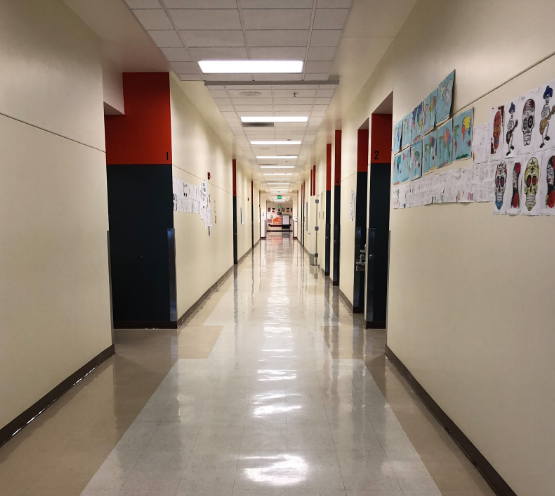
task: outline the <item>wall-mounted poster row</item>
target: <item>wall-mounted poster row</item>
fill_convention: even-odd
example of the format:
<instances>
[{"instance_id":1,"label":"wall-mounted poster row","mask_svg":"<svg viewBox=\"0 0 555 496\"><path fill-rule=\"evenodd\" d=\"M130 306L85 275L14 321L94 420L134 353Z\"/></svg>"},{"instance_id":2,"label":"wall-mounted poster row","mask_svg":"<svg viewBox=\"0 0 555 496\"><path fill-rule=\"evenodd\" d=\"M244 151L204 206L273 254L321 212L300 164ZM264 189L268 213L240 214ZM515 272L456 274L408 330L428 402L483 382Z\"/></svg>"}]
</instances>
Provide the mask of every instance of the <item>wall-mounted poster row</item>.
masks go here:
<instances>
[{"instance_id":1,"label":"wall-mounted poster row","mask_svg":"<svg viewBox=\"0 0 555 496\"><path fill-rule=\"evenodd\" d=\"M549 150L533 154L523 155L517 158L510 158L495 162L495 190L494 213L500 214L534 216L539 215L555 215L555 150Z\"/></svg>"},{"instance_id":2,"label":"wall-mounted poster row","mask_svg":"<svg viewBox=\"0 0 555 496\"><path fill-rule=\"evenodd\" d=\"M470 109L447 121L437 129L428 134L409 148L403 150L394 156L392 180L393 185L400 184L409 180L413 180L450 164L454 161L472 157L473 131L473 109ZM406 157L410 157L408 163Z\"/></svg>"},{"instance_id":3,"label":"wall-mounted poster row","mask_svg":"<svg viewBox=\"0 0 555 496\"><path fill-rule=\"evenodd\" d=\"M454 82L455 72L453 71L440 83L438 87L434 90L407 115L399 122L394 126L393 141L392 140L393 153L397 153L401 150L421 140L429 133L433 130L436 124L440 124L449 119L451 112L453 97Z\"/></svg>"},{"instance_id":4,"label":"wall-mounted poster row","mask_svg":"<svg viewBox=\"0 0 555 496\"><path fill-rule=\"evenodd\" d=\"M178 212L198 214L204 222L210 236L210 229L212 225L211 197L208 193L208 182L203 180L199 186L185 182L175 176L172 177L173 187L173 210Z\"/></svg>"},{"instance_id":5,"label":"wall-mounted poster row","mask_svg":"<svg viewBox=\"0 0 555 496\"><path fill-rule=\"evenodd\" d=\"M427 205L449 203L492 202L494 198L494 184L496 169L496 164L488 162L443 172L437 174L425 176L418 180L394 186L392 192L392 208L401 209Z\"/></svg>"},{"instance_id":6,"label":"wall-mounted poster row","mask_svg":"<svg viewBox=\"0 0 555 496\"><path fill-rule=\"evenodd\" d=\"M555 80L554 80L525 94L511 100L502 105L492 109L491 116L490 159L512 158L524 154L534 153L555 147L555 140L551 140L550 123L555 110L555 106L551 105Z\"/></svg>"}]
</instances>

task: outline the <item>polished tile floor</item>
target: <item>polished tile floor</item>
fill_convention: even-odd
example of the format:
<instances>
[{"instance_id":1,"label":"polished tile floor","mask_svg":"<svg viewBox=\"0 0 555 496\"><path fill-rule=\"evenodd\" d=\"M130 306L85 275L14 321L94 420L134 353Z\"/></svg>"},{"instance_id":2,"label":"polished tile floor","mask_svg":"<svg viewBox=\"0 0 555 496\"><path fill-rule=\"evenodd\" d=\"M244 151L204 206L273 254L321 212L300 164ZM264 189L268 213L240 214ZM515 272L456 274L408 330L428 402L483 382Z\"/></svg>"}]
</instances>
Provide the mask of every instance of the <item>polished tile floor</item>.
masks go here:
<instances>
[{"instance_id":1,"label":"polished tile floor","mask_svg":"<svg viewBox=\"0 0 555 496\"><path fill-rule=\"evenodd\" d=\"M363 330L359 317L351 315L320 271L308 264L308 258L299 243L286 236L272 235L260 244L179 331L116 331L117 353L0 450L0 495L164 496L247 495L334 496L491 496L491 490L384 357L385 331Z\"/></svg>"}]
</instances>

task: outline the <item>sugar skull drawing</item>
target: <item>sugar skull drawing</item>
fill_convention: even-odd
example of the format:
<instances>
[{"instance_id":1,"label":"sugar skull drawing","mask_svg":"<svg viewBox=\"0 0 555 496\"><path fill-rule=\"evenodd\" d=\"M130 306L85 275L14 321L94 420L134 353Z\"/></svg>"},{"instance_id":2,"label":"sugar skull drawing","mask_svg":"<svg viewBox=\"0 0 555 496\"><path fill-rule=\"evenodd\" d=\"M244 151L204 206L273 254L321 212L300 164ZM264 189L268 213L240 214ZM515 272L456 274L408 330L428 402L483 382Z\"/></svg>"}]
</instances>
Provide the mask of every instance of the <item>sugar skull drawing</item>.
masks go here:
<instances>
[{"instance_id":1,"label":"sugar skull drawing","mask_svg":"<svg viewBox=\"0 0 555 496\"><path fill-rule=\"evenodd\" d=\"M551 156L548 161L547 165L546 176L547 185L546 206L551 209L555 209L555 156Z\"/></svg>"},{"instance_id":2,"label":"sugar skull drawing","mask_svg":"<svg viewBox=\"0 0 555 496\"><path fill-rule=\"evenodd\" d=\"M533 156L528 162L525 172L524 179L524 192L526 196L525 204L528 211L532 210L536 204L536 197L538 189L539 181L539 165L538 160Z\"/></svg>"},{"instance_id":3,"label":"sugar skull drawing","mask_svg":"<svg viewBox=\"0 0 555 496\"><path fill-rule=\"evenodd\" d=\"M515 209L519 207L520 203L519 179L521 172L521 163L519 162L514 165L513 171L513 191L511 201L511 207Z\"/></svg>"},{"instance_id":4,"label":"sugar skull drawing","mask_svg":"<svg viewBox=\"0 0 555 496\"><path fill-rule=\"evenodd\" d=\"M533 99L528 99L525 103L523 108L522 125L523 139L525 147L526 146L530 145L532 132L535 124L535 103Z\"/></svg>"},{"instance_id":5,"label":"sugar skull drawing","mask_svg":"<svg viewBox=\"0 0 555 496\"><path fill-rule=\"evenodd\" d=\"M491 146L491 154L493 155L496 153L500 143L501 130L502 130L503 109L499 108L496 113L494 118L493 127Z\"/></svg>"},{"instance_id":6,"label":"sugar skull drawing","mask_svg":"<svg viewBox=\"0 0 555 496\"><path fill-rule=\"evenodd\" d=\"M505 162L500 162L497 166L495 176L495 204L498 210L500 210L503 204L504 195L506 187L507 173L507 168Z\"/></svg>"}]
</instances>

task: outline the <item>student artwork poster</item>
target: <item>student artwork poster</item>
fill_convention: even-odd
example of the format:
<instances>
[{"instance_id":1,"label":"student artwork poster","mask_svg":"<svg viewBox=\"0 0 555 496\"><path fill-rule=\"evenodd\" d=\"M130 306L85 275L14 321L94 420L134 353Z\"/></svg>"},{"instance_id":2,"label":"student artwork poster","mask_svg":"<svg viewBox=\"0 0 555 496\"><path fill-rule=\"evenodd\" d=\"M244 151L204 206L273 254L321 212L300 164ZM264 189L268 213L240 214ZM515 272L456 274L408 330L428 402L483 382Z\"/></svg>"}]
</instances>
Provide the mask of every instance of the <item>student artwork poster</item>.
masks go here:
<instances>
[{"instance_id":1,"label":"student artwork poster","mask_svg":"<svg viewBox=\"0 0 555 496\"><path fill-rule=\"evenodd\" d=\"M404 117L402 121L402 148L405 148L411 144L412 120L412 113Z\"/></svg>"},{"instance_id":2,"label":"student artwork poster","mask_svg":"<svg viewBox=\"0 0 555 496\"><path fill-rule=\"evenodd\" d=\"M421 139L423 126L424 114L423 107L424 109L424 103L422 102L412 111L412 133L411 135L413 144L417 142Z\"/></svg>"},{"instance_id":3,"label":"student artwork poster","mask_svg":"<svg viewBox=\"0 0 555 496\"><path fill-rule=\"evenodd\" d=\"M400 180L402 163L402 153L399 153L394 156L393 161L392 182L393 185L398 185Z\"/></svg>"},{"instance_id":4,"label":"student artwork poster","mask_svg":"<svg viewBox=\"0 0 555 496\"><path fill-rule=\"evenodd\" d=\"M423 142L423 174L427 174L437 169L436 156L437 135L437 131L434 131L424 137Z\"/></svg>"},{"instance_id":5,"label":"student artwork poster","mask_svg":"<svg viewBox=\"0 0 555 496\"><path fill-rule=\"evenodd\" d=\"M453 150L454 160L458 160L472 157L472 139L473 117L473 110L470 109L454 117L453 122Z\"/></svg>"},{"instance_id":6,"label":"student artwork poster","mask_svg":"<svg viewBox=\"0 0 555 496\"><path fill-rule=\"evenodd\" d=\"M435 114L437 102L437 95L438 91L437 88L423 101L423 125L422 134L425 135L432 131L435 125Z\"/></svg>"},{"instance_id":7,"label":"student artwork poster","mask_svg":"<svg viewBox=\"0 0 555 496\"><path fill-rule=\"evenodd\" d=\"M555 147L555 143L551 131L555 130L555 126L552 125L553 115L555 112L555 105L553 105L553 89L555 86L555 81L552 81L547 84L539 87L536 94L536 108L535 125L532 131L532 144L534 152L541 151Z\"/></svg>"},{"instance_id":8,"label":"student artwork poster","mask_svg":"<svg viewBox=\"0 0 555 496\"><path fill-rule=\"evenodd\" d=\"M540 184L546 179L540 174L540 169L542 158L542 154L532 154L528 156L521 157L522 163L524 167L522 192L521 199L521 215L530 216L535 216L541 213L542 200L540 190Z\"/></svg>"},{"instance_id":9,"label":"student artwork poster","mask_svg":"<svg viewBox=\"0 0 555 496\"><path fill-rule=\"evenodd\" d=\"M401 158L401 162L399 171L399 175L398 179L400 184L410 180L410 172L409 168L410 164L410 155L411 151L410 147L403 150L400 154Z\"/></svg>"},{"instance_id":10,"label":"student artwork poster","mask_svg":"<svg viewBox=\"0 0 555 496\"><path fill-rule=\"evenodd\" d=\"M402 121L401 121L394 126L393 143L393 153L397 153L400 151L401 147L402 125Z\"/></svg>"},{"instance_id":11,"label":"student artwork poster","mask_svg":"<svg viewBox=\"0 0 555 496\"><path fill-rule=\"evenodd\" d=\"M448 121L437 130L437 164L438 168L444 167L452 162L452 121L451 119Z\"/></svg>"},{"instance_id":12,"label":"student artwork poster","mask_svg":"<svg viewBox=\"0 0 555 496\"><path fill-rule=\"evenodd\" d=\"M454 85L455 71L454 71L446 77L438 86L437 93L436 115L435 122L438 124L443 122L450 117L451 108L452 106Z\"/></svg>"},{"instance_id":13,"label":"student artwork poster","mask_svg":"<svg viewBox=\"0 0 555 496\"><path fill-rule=\"evenodd\" d=\"M555 150L550 150L543 153L540 175L540 191L541 213L544 215L555 215Z\"/></svg>"},{"instance_id":14,"label":"student artwork poster","mask_svg":"<svg viewBox=\"0 0 555 496\"><path fill-rule=\"evenodd\" d=\"M491 122L490 129L490 160L495 160L503 158L503 153L504 147L502 144L504 136L504 106L492 108L490 122Z\"/></svg>"},{"instance_id":15,"label":"student artwork poster","mask_svg":"<svg viewBox=\"0 0 555 496\"><path fill-rule=\"evenodd\" d=\"M411 172L410 176L411 180L417 179L422 177L422 159L423 151L422 140L420 140L411 147L410 159L411 163Z\"/></svg>"}]
</instances>

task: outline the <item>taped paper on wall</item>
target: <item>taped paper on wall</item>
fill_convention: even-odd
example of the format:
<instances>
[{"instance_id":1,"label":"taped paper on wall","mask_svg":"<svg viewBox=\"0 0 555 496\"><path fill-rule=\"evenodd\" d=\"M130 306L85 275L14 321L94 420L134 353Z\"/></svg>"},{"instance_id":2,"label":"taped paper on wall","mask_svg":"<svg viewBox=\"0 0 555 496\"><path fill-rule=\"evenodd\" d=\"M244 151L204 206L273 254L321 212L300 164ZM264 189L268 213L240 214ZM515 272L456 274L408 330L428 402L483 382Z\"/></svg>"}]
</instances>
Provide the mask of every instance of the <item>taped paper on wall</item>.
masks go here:
<instances>
[{"instance_id":1,"label":"taped paper on wall","mask_svg":"<svg viewBox=\"0 0 555 496\"><path fill-rule=\"evenodd\" d=\"M443 125L438 129L437 134L437 161L438 169L448 165L452 162L452 120L450 119Z\"/></svg>"},{"instance_id":2,"label":"taped paper on wall","mask_svg":"<svg viewBox=\"0 0 555 496\"><path fill-rule=\"evenodd\" d=\"M439 85L437 91L436 119L436 123L439 124L447 120L450 116L453 97L455 71L452 71Z\"/></svg>"}]
</instances>

